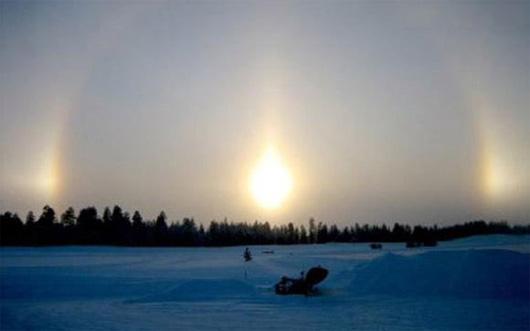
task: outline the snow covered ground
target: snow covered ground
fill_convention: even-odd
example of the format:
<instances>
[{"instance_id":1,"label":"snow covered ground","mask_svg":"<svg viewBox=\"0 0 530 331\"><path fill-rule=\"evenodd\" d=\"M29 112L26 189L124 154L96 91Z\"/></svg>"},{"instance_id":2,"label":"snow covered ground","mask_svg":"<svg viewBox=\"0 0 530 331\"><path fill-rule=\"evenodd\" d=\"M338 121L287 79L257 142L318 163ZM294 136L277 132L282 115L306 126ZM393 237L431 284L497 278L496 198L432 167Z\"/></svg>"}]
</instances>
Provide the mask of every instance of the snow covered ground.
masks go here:
<instances>
[{"instance_id":1,"label":"snow covered ground","mask_svg":"<svg viewBox=\"0 0 530 331\"><path fill-rule=\"evenodd\" d=\"M250 246L254 259L246 264L242 256L244 247L214 248L144 248L86 247L0 248L0 330L159 330L164 329L187 330L500 330L530 330L530 236L494 236L475 237L441 243L435 248L406 249L403 244L385 244L381 251L371 250L368 244L342 244L279 246ZM320 264L330 270L330 276L319 286L321 294L317 296L276 296L271 286L283 275L297 276L300 271ZM274 254L263 254L263 250L274 250Z\"/></svg>"}]
</instances>

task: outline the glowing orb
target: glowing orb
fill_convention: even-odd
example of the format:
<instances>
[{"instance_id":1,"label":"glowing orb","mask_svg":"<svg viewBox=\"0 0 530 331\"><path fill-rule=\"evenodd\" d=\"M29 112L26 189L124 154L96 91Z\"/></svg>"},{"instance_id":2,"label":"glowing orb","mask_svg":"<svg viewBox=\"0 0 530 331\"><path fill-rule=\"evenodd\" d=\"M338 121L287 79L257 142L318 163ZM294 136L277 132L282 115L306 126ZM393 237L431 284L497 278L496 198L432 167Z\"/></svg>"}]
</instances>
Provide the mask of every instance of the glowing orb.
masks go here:
<instances>
[{"instance_id":1,"label":"glowing orb","mask_svg":"<svg viewBox=\"0 0 530 331\"><path fill-rule=\"evenodd\" d=\"M270 146L252 173L250 180L250 190L255 200L262 207L268 209L274 209L279 208L288 196L292 188L293 184L291 176L287 168L282 162L278 154L274 148Z\"/></svg>"}]
</instances>

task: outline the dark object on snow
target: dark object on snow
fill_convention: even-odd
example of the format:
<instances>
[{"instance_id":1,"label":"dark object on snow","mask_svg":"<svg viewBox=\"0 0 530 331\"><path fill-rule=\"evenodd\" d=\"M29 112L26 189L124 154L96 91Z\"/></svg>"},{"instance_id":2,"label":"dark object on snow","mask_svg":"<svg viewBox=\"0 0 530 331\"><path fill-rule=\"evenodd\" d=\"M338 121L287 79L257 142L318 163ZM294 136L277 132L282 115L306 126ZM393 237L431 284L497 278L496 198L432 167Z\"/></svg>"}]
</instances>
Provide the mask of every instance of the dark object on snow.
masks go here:
<instances>
[{"instance_id":1,"label":"dark object on snow","mask_svg":"<svg viewBox=\"0 0 530 331\"><path fill-rule=\"evenodd\" d=\"M252 260L252 256L250 251L248 247L247 247L244 252L244 255L243 256L245 260L245 262L248 262Z\"/></svg>"},{"instance_id":2,"label":"dark object on snow","mask_svg":"<svg viewBox=\"0 0 530 331\"><path fill-rule=\"evenodd\" d=\"M264 254L274 254L274 250L265 250L261 252Z\"/></svg>"},{"instance_id":3,"label":"dark object on snow","mask_svg":"<svg viewBox=\"0 0 530 331\"><path fill-rule=\"evenodd\" d=\"M383 245L382 247L382 244L378 243L371 243L370 245L371 249L382 249Z\"/></svg>"},{"instance_id":4,"label":"dark object on snow","mask_svg":"<svg viewBox=\"0 0 530 331\"><path fill-rule=\"evenodd\" d=\"M425 246L423 247L433 247L437 246L437 241L433 239L425 239L427 240L419 241L409 241L406 243L406 247L409 248L413 248Z\"/></svg>"},{"instance_id":5,"label":"dark object on snow","mask_svg":"<svg viewBox=\"0 0 530 331\"><path fill-rule=\"evenodd\" d=\"M433 239L428 239L423 241L423 245L427 247L432 247L437 246L437 241Z\"/></svg>"},{"instance_id":6,"label":"dark object on snow","mask_svg":"<svg viewBox=\"0 0 530 331\"><path fill-rule=\"evenodd\" d=\"M419 243L414 241L407 241L406 246L408 248L412 248L419 247Z\"/></svg>"},{"instance_id":7,"label":"dark object on snow","mask_svg":"<svg viewBox=\"0 0 530 331\"><path fill-rule=\"evenodd\" d=\"M275 290L276 294L283 295L298 294L309 295L313 291L313 287L317 284L321 282L326 278L328 274L328 270L320 266L309 269L305 277L303 271L300 278L291 278L284 276L281 279L275 286Z\"/></svg>"}]
</instances>

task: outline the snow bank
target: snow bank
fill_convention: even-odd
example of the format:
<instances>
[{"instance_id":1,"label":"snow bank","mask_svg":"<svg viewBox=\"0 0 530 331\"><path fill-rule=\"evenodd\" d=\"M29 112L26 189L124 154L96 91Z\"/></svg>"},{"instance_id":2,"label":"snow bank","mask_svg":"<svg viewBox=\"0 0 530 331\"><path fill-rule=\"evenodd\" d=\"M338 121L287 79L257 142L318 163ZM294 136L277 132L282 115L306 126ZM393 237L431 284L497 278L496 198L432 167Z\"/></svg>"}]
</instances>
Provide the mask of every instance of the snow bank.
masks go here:
<instances>
[{"instance_id":1,"label":"snow bank","mask_svg":"<svg viewBox=\"0 0 530 331\"><path fill-rule=\"evenodd\" d=\"M465 251L433 251L422 254L410 256L401 256L389 253L384 256L359 266L355 271L354 278L349 287L350 292L355 295L379 294L397 296L449 296L465 298L514 299L523 299L530 300L530 255L506 250L469 250Z\"/></svg>"}]
</instances>

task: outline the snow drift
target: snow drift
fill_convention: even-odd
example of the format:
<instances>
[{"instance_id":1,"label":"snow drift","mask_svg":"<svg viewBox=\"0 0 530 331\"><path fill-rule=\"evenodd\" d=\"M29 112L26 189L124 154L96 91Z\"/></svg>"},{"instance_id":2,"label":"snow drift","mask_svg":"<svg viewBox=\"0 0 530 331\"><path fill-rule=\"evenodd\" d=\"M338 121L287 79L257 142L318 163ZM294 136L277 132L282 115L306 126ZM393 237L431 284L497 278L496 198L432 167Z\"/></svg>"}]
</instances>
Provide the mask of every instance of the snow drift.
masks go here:
<instances>
[{"instance_id":1,"label":"snow drift","mask_svg":"<svg viewBox=\"0 0 530 331\"><path fill-rule=\"evenodd\" d=\"M357 295L375 294L397 296L449 296L465 298L510 299L530 299L530 254L521 253L507 250L468 250L466 251L433 251L422 254L407 256L402 256L390 253L360 266L355 270L354 278L349 287L350 293Z\"/></svg>"}]
</instances>

